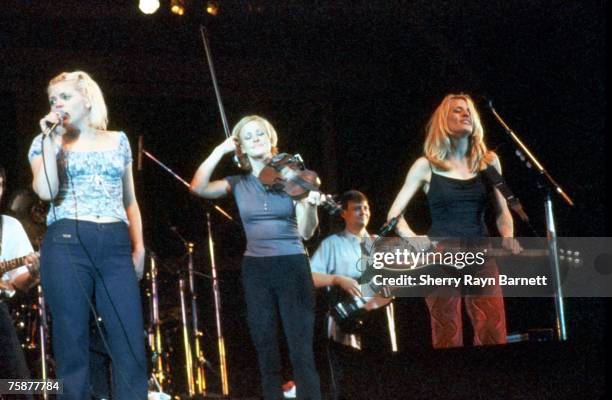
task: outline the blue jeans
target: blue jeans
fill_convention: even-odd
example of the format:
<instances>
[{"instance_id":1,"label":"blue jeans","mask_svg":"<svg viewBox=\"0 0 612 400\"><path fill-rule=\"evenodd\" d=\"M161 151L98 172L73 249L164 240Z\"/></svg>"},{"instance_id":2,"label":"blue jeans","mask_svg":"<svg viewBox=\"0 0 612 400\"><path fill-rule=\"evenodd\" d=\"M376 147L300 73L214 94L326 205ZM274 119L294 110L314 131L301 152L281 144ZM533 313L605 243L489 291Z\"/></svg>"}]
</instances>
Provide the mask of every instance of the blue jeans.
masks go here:
<instances>
[{"instance_id":1,"label":"blue jeans","mask_svg":"<svg viewBox=\"0 0 612 400\"><path fill-rule=\"evenodd\" d=\"M131 255L131 243L126 223L121 222L100 224L91 222L62 219L48 227L41 249L41 281L44 293L52 318L53 350L57 366L57 377L64 380L64 399L84 400L91 397L89 363L90 333L90 302L95 303L98 314L102 318L113 362L112 375L114 400L147 399L147 366L144 343L144 332L139 288Z\"/></svg>"}]
</instances>

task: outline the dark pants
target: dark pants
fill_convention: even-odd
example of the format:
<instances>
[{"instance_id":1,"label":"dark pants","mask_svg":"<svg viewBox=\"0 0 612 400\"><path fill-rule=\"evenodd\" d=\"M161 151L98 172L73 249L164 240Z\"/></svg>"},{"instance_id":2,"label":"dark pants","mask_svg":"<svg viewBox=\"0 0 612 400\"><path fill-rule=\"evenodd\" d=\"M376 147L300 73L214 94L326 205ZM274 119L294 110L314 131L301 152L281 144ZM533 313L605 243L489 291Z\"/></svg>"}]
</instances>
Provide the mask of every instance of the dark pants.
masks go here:
<instances>
[{"instance_id":1,"label":"dark pants","mask_svg":"<svg viewBox=\"0 0 612 400\"><path fill-rule=\"evenodd\" d=\"M90 343L90 302L94 302L98 313L103 321L113 361L113 399L118 400L147 399L147 379L142 314L138 284L131 256L131 245L126 223L99 224L90 222L63 219L54 223L48 228L41 249L41 281L52 318L53 350L57 365L57 377L64 380L64 399L86 400L91 396L90 389L89 357Z\"/></svg>"},{"instance_id":2,"label":"dark pants","mask_svg":"<svg viewBox=\"0 0 612 400\"><path fill-rule=\"evenodd\" d=\"M12 320L9 313L7 305L0 299L0 379L29 379L30 375L22 349L14 328ZM7 395L7 399L32 399L31 395L17 395L11 396Z\"/></svg>"},{"instance_id":3,"label":"dark pants","mask_svg":"<svg viewBox=\"0 0 612 400\"><path fill-rule=\"evenodd\" d=\"M366 368L364 364L364 358L360 351L338 343L330 339L327 344L329 347L329 357L331 372L330 370L332 400L345 400L355 398L354 394L351 394L351 381L355 379L351 375L351 371L355 371L358 368Z\"/></svg>"},{"instance_id":4,"label":"dark pants","mask_svg":"<svg viewBox=\"0 0 612 400\"><path fill-rule=\"evenodd\" d=\"M281 361L278 338L278 319L279 314L287 341L297 392L297 399L319 400L321 397L319 379L315 365L313 349L314 313L314 290L311 273L307 257L301 254L295 255L272 257L244 257L242 271L250 334L257 351L264 398L268 400L277 400L283 398L282 388Z\"/></svg>"}]
</instances>

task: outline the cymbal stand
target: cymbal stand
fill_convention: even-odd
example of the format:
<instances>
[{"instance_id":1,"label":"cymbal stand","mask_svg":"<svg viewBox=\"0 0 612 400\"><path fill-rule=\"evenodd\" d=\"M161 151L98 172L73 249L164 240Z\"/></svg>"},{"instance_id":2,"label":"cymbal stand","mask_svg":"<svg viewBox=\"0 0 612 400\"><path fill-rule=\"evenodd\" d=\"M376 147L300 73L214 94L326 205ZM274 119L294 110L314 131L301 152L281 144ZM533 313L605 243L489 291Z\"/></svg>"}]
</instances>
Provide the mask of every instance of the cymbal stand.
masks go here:
<instances>
[{"instance_id":1,"label":"cymbal stand","mask_svg":"<svg viewBox=\"0 0 612 400\"><path fill-rule=\"evenodd\" d=\"M187 392L190 398L195 395L195 386L193 374L193 356L191 348L188 323L187 318L187 311L185 297L185 281L183 275L179 279L179 290L181 309L181 321L183 337L183 342L185 358Z\"/></svg>"},{"instance_id":2,"label":"cymbal stand","mask_svg":"<svg viewBox=\"0 0 612 400\"><path fill-rule=\"evenodd\" d=\"M175 226L170 229L176 234L186 247L188 259L188 273L189 295L191 299L191 308L193 339L193 348L196 362L195 367L195 376L196 394L206 395L206 390L205 368L207 361L204 356L203 349L201 343L203 334L199 327L197 300L197 295L195 289L193 258L194 250L194 243L187 241L178 231Z\"/></svg>"},{"instance_id":3,"label":"cymbal stand","mask_svg":"<svg viewBox=\"0 0 612 400\"><path fill-rule=\"evenodd\" d=\"M162 345L161 324L159 316L159 303L157 279L158 272L157 269L155 256L152 252L150 255L150 272L147 276L150 282L150 292L148 293L150 308L150 325L148 330L149 342L152 352L152 364L153 366L152 377L157 388L161 392L163 392L163 386L166 382L166 378L164 370L163 349Z\"/></svg>"},{"instance_id":4,"label":"cymbal stand","mask_svg":"<svg viewBox=\"0 0 612 400\"><path fill-rule=\"evenodd\" d=\"M214 245L210 217L210 213L206 212L207 219L208 241L211 264L212 277L215 312L215 317L217 330L218 344L222 390L222 394L225 396L229 396L229 388L227 366L225 345L221 322L221 307L217 273L216 264L214 254Z\"/></svg>"},{"instance_id":5,"label":"cymbal stand","mask_svg":"<svg viewBox=\"0 0 612 400\"><path fill-rule=\"evenodd\" d=\"M195 372L196 376L197 394L206 395L205 363L205 359L201 342L203 335L199 325L197 306L197 295L194 288L193 261L194 244L190 242L188 257L188 270L189 288L191 297L192 319L194 350L196 359Z\"/></svg>"}]
</instances>

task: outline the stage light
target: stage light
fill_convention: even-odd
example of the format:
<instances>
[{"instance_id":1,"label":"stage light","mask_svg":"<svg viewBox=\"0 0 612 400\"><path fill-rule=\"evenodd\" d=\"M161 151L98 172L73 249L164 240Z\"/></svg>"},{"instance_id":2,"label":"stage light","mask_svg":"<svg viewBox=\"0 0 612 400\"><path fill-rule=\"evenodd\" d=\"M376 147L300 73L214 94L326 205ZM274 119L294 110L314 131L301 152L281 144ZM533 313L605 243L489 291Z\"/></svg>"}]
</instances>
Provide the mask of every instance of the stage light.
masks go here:
<instances>
[{"instance_id":1,"label":"stage light","mask_svg":"<svg viewBox=\"0 0 612 400\"><path fill-rule=\"evenodd\" d=\"M206 12L211 15L216 16L218 15L219 9L218 4L214 1L208 1L206 7Z\"/></svg>"},{"instance_id":2,"label":"stage light","mask_svg":"<svg viewBox=\"0 0 612 400\"><path fill-rule=\"evenodd\" d=\"M152 14L156 12L160 6L160 4L159 0L140 0L139 3L139 9L145 14Z\"/></svg>"},{"instance_id":3,"label":"stage light","mask_svg":"<svg viewBox=\"0 0 612 400\"><path fill-rule=\"evenodd\" d=\"M184 0L171 0L171 12L177 15L181 16L184 14L185 10Z\"/></svg>"}]
</instances>

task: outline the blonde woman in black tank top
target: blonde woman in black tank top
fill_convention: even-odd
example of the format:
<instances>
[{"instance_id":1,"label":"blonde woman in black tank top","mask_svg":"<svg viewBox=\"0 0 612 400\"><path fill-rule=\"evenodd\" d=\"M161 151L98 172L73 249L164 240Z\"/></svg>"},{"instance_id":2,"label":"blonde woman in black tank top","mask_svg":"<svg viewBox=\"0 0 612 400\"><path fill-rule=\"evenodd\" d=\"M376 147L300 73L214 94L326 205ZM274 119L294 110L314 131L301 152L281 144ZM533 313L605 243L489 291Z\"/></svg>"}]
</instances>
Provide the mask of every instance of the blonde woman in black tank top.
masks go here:
<instances>
[{"instance_id":1,"label":"blonde woman in black tank top","mask_svg":"<svg viewBox=\"0 0 612 400\"><path fill-rule=\"evenodd\" d=\"M429 237L479 237L488 236L483 217L488 192L480 173L490 164L501 173L499 158L486 147L483 138L484 134L479 115L471 98L467 95L450 94L445 97L428 122L423 156L416 160L409 170L405 181L388 214L388 219L400 216L396 231L400 236L413 238L424 250L432 246ZM431 316L432 340L434 348L456 347L463 345L461 309L462 298L460 288L450 294L448 288L433 291L425 298ZM503 298L499 286L486 295L472 295L464 297L465 307L474 327L474 345L506 343L506 330ZM417 192L422 189L427 194L432 223L427 235L417 235L401 214ZM516 253L521 251L520 245L514 238L513 221L505 199L497 189L492 189L495 209L497 230L502 238L502 246ZM498 271L494 260L487 260L483 268L472 273L484 277L498 276Z\"/></svg>"}]
</instances>

